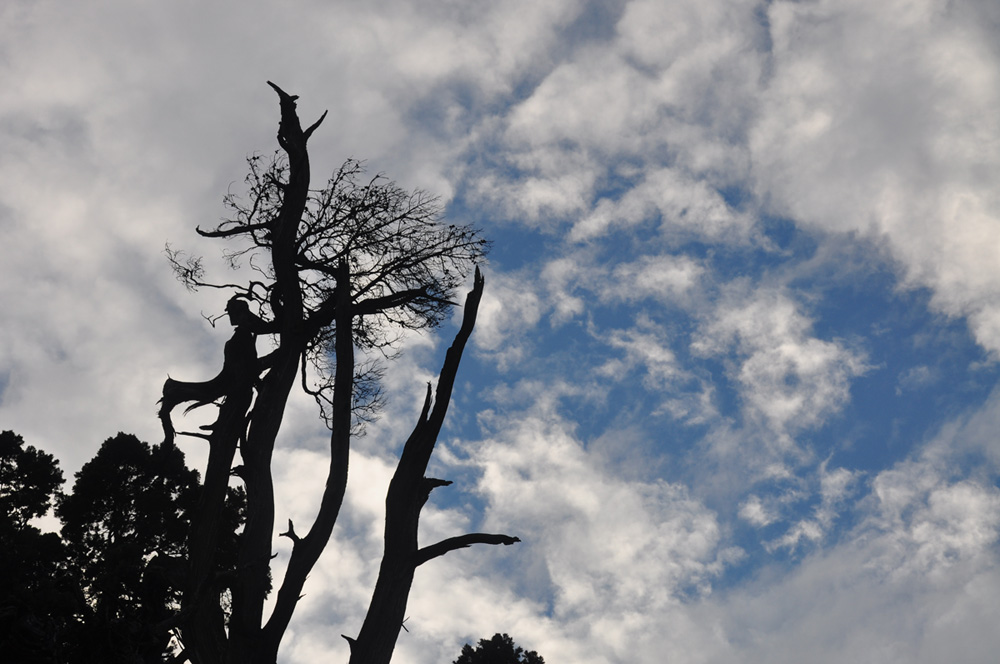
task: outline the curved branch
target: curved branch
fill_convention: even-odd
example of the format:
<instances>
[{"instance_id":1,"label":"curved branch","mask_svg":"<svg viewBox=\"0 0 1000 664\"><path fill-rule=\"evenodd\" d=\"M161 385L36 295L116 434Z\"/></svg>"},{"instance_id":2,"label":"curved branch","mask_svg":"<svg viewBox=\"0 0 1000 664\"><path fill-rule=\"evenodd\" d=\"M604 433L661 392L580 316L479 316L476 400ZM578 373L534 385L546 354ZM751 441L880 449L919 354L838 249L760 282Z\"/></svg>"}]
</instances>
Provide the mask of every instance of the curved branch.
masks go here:
<instances>
[{"instance_id":1,"label":"curved branch","mask_svg":"<svg viewBox=\"0 0 1000 664\"><path fill-rule=\"evenodd\" d=\"M257 230L267 230L270 226L269 222L262 222L258 223L242 225L226 230L217 229L212 231L207 231L203 230L199 227L194 228L200 236L208 238L224 238L243 234Z\"/></svg>"},{"instance_id":2,"label":"curved branch","mask_svg":"<svg viewBox=\"0 0 1000 664\"><path fill-rule=\"evenodd\" d=\"M434 558L442 556L449 552L462 548L466 548L474 544L509 545L521 542L519 538L501 534L472 533L454 537L420 549L415 553L414 566L418 566Z\"/></svg>"},{"instance_id":3,"label":"curved branch","mask_svg":"<svg viewBox=\"0 0 1000 664\"><path fill-rule=\"evenodd\" d=\"M304 131L304 136L307 140L311 135L319 126L327 116L328 111L326 109L318 120L310 126Z\"/></svg>"},{"instance_id":4,"label":"curved branch","mask_svg":"<svg viewBox=\"0 0 1000 664\"><path fill-rule=\"evenodd\" d=\"M458 303L428 294L426 285L415 289L411 289L379 297L371 298L358 302L355 306L355 311L360 315L370 315L390 309L398 308L418 299L428 300L440 305L453 306Z\"/></svg>"}]
</instances>

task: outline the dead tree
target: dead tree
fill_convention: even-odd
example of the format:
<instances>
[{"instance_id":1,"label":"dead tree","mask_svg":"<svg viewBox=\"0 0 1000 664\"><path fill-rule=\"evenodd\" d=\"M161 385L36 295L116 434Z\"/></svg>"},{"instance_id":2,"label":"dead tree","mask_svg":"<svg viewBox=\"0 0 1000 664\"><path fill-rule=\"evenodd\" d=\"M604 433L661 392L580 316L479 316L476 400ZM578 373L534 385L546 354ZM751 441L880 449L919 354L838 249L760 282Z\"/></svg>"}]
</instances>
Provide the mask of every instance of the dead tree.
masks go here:
<instances>
[{"instance_id":1,"label":"dead tree","mask_svg":"<svg viewBox=\"0 0 1000 664\"><path fill-rule=\"evenodd\" d=\"M473 227L440 223L437 201L421 192L408 193L379 175L364 181L361 163L348 160L321 190L311 190L307 141L326 115L304 130L296 113L296 98L270 83L280 99L279 150L272 160L250 156L247 197L226 196L233 217L199 235L243 242L225 255L233 267L245 260L262 278L244 285L205 282L201 261L167 250L178 277L190 288L209 287L234 290L240 303L230 315L236 330L222 372L213 380L200 383L166 382L161 412L167 438L174 436L170 412L181 403L219 403L217 422L195 435L207 440L210 448L201 503L188 540L188 573L177 623L186 658L198 664L273 664L308 575L328 543L345 495L351 439L358 423L370 415L379 400L371 353L391 356L395 330L435 327L453 306L452 296L488 246ZM421 416L406 444L388 491L384 554L370 609L356 639L350 638L352 664L388 663L399 632L414 572L421 563L470 544L510 544L519 540L505 535L467 534L420 548L417 542L418 516L432 489L449 483L423 476L444 419L462 352L474 326L484 283L477 267L472 291L468 294L461 328L448 352L432 403L430 385ZM314 524L301 536L289 519L286 535L293 545L270 615L264 616L264 602L271 589L270 564L275 516L271 460L288 397L297 382L315 398L331 429L328 477ZM221 569L215 557L227 485L234 474L245 484L247 517L235 570ZM272 335L274 351L257 359L253 340L260 334ZM237 449L243 464L233 468Z\"/></svg>"},{"instance_id":2,"label":"dead tree","mask_svg":"<svg viewBox=\"0 0 1000 664\"><path fill-rule=\"evenodd\" d=\"M376 586L366 618L357 639L346 637L351 645L351 664L389 663L399 630L405 618L405 608L415 570L420 564L456 549L479 543L508 545L519 541L516 537L478 533L448 539L419 549L417 538L419 514L433 489L451 484L447 481L424 476L446 413L463 349L473 329L484 283L477 268L474 288L466 300L463 324L446 356L433 403L429 384L419 419L407 441L389 487L386 500L385 547Z\"/></svg>"}]
</instances>

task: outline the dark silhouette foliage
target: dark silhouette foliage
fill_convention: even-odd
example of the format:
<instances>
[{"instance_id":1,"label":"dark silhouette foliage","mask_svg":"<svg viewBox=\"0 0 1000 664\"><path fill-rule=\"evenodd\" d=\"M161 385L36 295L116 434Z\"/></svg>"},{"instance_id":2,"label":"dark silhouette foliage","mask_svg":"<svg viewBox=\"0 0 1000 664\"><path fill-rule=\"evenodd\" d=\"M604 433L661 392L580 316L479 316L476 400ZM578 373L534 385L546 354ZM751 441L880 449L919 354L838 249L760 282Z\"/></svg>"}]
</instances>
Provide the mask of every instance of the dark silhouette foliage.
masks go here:
<instances>
[{"instance_id":1,"label":"dark silhouette foliage","mask_svg":"<svg viewBox=\"0 0 1000 664\"><path fill-rule=\"evenodd\" d=\"M23 445L21 437L6 431L0 435L0 500L14 509L5 510L0 526L5 546L0 547L0 564L5 571L0 582L0 649L5 661L71 664L160 662L176 640L176 617L183 580L186 543L191 516L201 490L197 473L185 466L183 453L172 445L149 445L124 432L106 440L95 456L78 471L70 494L61 494L62 474L52 456ZM53 502L62 525L61 534L43 533L26 520L44 514ZM233 534L242 522L243 494L232 490L225 512ZM234 533L219 559L232 570L236 550Z\"/></svg>"},{"instance_id":2,"label":"dark silhouette foliage","mask_svg":"<svg viewBox=\"0 0 1000 664\"><path fill-rule=\"evenodd\" d=\"M490 639L481 639L475 649L468 643L463 648L461 654L452 664L544 664L544 659L534 651L526 651L516 645L511 637L506 634L497 633Z\"/></svg>"},{"instance_id":3,"label":"dark silhouette foliage","mask_svg":"<svg viewBox=\"0 0 1000 664\"><path fill-rule=\"evenodd\" d=\"M62 472L53 456L29 446L25 447L23 438L11 431L2 431L0 435L0 511L6 523L19 528L27 525L29 520L46 514L63 480Z\"/></svg>"},{"instance_id":4,"label":"dark silhouette foliage","mask_svg":"<svg viewBox=\"0 0 1000 664\"><path fill-rule=\"evenodd\" d=\"M22 437L10 431L3 431L0 436L0 571L0 655L5 661L29 663L62 661L67 653L67 646L75 627L75 616L84 606L76 578L69 572L64 545L57 534L43 532L29 523L31 519L45 515L58 494L64 478L56 460L50 455L24 444Z\"/></svg>"},{"instance_id":5,"label":"dark silhouette foliage","mask_svg":"<svg viewBox=\"0 0 1000 664\"><path fill-rule=\"evenodd\" d=\"M187 530L187 519L197 500L198 473L185 466L183 452L172 446L150 445L130 434L121 433L105 441L93 459L85 464L77 474L71 494L60 498L56 512L63 524L62 535L70 547L74 561L89 577L97 579L105 575L109 557L140 560L150 555L173 556L182 554Z\"/></svg>"},{"instance_id":6,"label":"dark silhouette foliage","mask_svg":"<svg viewBox=\"0 0 1000 664\"><path fill-rule=\"evenodd\" d=\"M151 661L163 653L171 637L170 618L177 606L185 542L191 511L197 503L198 473L185 467L183 454L174 446L150 445L129 434L121 433L105 441L94 458L77 473L72 493L60 499L56 512L63 524L62 535L68 550L70 564L79 572L88 610L83 620L88 625L86 651L119 661Z\"/></svg>"}]
</instances>

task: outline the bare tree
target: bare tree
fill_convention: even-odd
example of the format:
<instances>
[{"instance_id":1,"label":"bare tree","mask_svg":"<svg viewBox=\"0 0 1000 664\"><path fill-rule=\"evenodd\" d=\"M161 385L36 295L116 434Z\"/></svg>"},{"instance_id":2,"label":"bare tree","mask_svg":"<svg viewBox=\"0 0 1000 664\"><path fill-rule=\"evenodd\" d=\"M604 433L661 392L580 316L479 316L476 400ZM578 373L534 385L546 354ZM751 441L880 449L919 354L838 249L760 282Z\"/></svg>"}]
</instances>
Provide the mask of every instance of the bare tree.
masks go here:
<instances>
[{"instance_id":1,"label":"bare tree","mask_svg":"<svg viewBox=\"0 0 1000 664\"><path fill-rule=\"evenodd\" d=\"M304 130L296 113L296 97L269 83L279 96L281 116L278 134L279 150L272 159L251 156L247 197L226 196L232 217L200 235L239 243L225 254L232 267L246 261L260 277L246 284L207 283L201 261L167 249L178 277L190 288L223 288L235 293L226 309L236 332L227 344L223 369L215 379L199 383L166 380L160 414L168 442L175 435L170 413L180 403L219 404L218 419L202 431L186 433L206 439L210 447L200 507L193 520L188 545L188 574L177 624L184 649L180 656L200 664L273 664L308 575L328 543L345 495L352 435L378 405L378 356L391 357L399 330L436 327L455 303L451 299L488 245L472 227L441 223L437 200L421 192L407 192L381 176L365 179L362 164L349 159L320 190L311 190L307 141L326 115ZM474 544L512 544L514 537L473 532L420 548L417 541L418 516L432 489L450 482L423 476L446 413L462 352L474 326L484 283L477 267L473 287L466 299L462 326L448 351L433 399L430 386L419 418L403 450L386 499L385 551L369 612L356 638L349 638L352 664L389 662L403 619L415 567L452 550ZM269 565L275 516L271 458L289 395L296 384L315 397L331 431L328 477L315 522L301 535L289 519L285 536L293 542L290 558L270 615L264 616L264 602L272 587ZM227 486L234 473L245 484L248 520L240 539L237 571L223 569L216 558ZM254 341L258 335L271 335L275 349L259 358ZM243 464L233 467L237 448Z\"/></svg>"}]
</instances>

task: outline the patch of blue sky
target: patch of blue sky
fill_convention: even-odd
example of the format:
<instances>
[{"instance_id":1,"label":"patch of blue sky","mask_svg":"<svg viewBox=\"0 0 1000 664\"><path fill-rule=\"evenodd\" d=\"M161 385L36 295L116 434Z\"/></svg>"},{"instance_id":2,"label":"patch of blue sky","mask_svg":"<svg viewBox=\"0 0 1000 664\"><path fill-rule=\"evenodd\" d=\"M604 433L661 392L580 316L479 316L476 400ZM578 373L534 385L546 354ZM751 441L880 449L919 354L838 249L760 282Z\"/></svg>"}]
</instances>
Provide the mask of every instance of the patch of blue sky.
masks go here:
<instances>
[{"instance_id":1,"label":"patch of blue sky","mask_svg":"<svg viewBox=\"0 0 1000 664\"><path fill-rule=\"evenodd\" d=\"M816 235L803 229L793 221L785 218L768 215L762 215L759 221L761 231L778 255L790 260L806 260L813 257L818 247L819 241Z\"/></svg>"},{"instance_id":2,"label":"patch of blue sky","mask_svg":"<svg viewBox=\"0 0 1000 664\"><path fill-rule=\"evenodd\" d=\"M819 513L824 507L822 497L815 491L810 491L808 478L796 477L759 487L753 493L773 511L767 523L753 523L736 515L724 505L714 506L724 534L721 546L741 548L743 556L726 567L713 584L713 589L723 591L728 588L745 587L747 582L767 574L793 570L803 559L816 552L854 538L865 514L859 507L867 489L862 477L843 502L835 506L832 511L820 518ZM808 524L797 539L788 542L788 536L804 524Z\"/></svg>"},{"instance_id":3,"label":"patch of blue sky","mask_svg":"<svg viewBox=\"0 0 1000 664\"><path fill-rule=\"evenodd\" d=\"M869 373L855 380L851 388L852 398L841 413L828 426L829 445L838 463L854 468L877 470L905 457L917 446L932 437L945 422L984 403L997 380L998 372L995 363L970 370L969 366L983 360L981 349L972 342L959 321L946 324L938 322L940 335L928 345L913 344L913 337L900 336L895 339L873 338L870 358L877 363Z\"/></svg>"},{"instance_id":4,"label":"patch of blue sky","mask_svg":"<svg viewBox=\"0 0 1000 664\"><path fill-rule=\"evenodd\" d=\"M682 247L685 253L704 257L716 278L724 283L744 277L756 281L791 269L814 258L820 241L816 236L786 219L764 216L758 221L759 237L747 245L734 245L691 243Z\"/></svg>"},{"instance_id":5,"label":"patch of blue sky","mask_svg":"<svg viewBox=\"0 0 1000 664\"><path fill-rule=\"evenodd\" d=\"M511 272L527 267L535 267L545 263L547 257L558 255L558 242L550 236L533 229L526 228L522 226L489 227L487 235L493 244L487 257L486 276L488 281L490 267L495 265L498 271Z\"/></svg>"},{"instance_id":6,"label":"patch of blue sky","mask_svg":"<svg viewBox=\"0 0 1000 664\"><path fill-rule=\"evenodd\" d=\"M930 305L931 294L925 289L900 290L895 274L885 265L856 275L837 279L828 274L800 281L796 286L814 295L810 302L810 313L814 318L814 332L821 339L841 339L865 352L870 369L851 383L851 399L824 429L824 447L834 454L837 464L873 472L905 457L916 446L935 434L943 423L984 402L1000 377L1000 370L973 338L964 319L947 317L933 311Z\"/></svg>"},{"instance_id":7,"label":"patch of blue sky","mask_svg":"<svg viewBox=\"0 0 1000 664\"><path fill-rule=\"evenodd\" d=\"M617 35L616 25L624 12L627 3L622 0L586 0L572 21L561 30L563 38L559 41L561 45L575 45L600 41L612 41Z\"/></svg>"},{"instance_id":8,"label":"patch of blue sky","mask_svg":"<svg viewBox=\"0 0 1000 664\"><path fill-rule=\"evenodd\" d=\"M864 513L857 508L869 489L869 481L879 472L912 455L951 419L982 406L993 390L1000 372L970 335L965 320L945 317L930 310L930 294L924 290L900 290L894 274L885 266L852 277L831 281L826 274L818 283L798 282L798 288L823 291L811 300L810 314L815 320L814 332L821 339L851 339L866 352L871 369L851 382L851 399L819 429L801 434L797 441L812 452L814 460L825 461L827 467L860 471L858 481L816 540L805 537L789 547L774 544L797 523L815 518L823 500L813 485L818 481L806 467L788 481L754 486L754 494L774 509L767 522L755 524L731 517L731 510L719 509L720 518L728 523L729 541L744 550L747 556L716 581L718 589L741 584L773 565L788 569L810 553L854 536ZM982 461L973 452L957 460L959 475L973 477Z\"/></svg>"},{"instance_id":9,"label":"patch of blue sky","mask_svg":"<svg viewBox=\"0 0 1000 664\"><path fill-rule=\"evenodd\" d=\"M795 440L813 456L789 481L755 486L754 493L782 504L770 523L753 525L737 517L737 506L720 501L714 506L725 531L724 544L742 547L747 556L716 581L720 588L740 584L773 563L792 565L810 552L848 535L857 522L857 514L846 504L816 542L805 537L794 546L774 545L794 524L813 517L822 500L817 490L816 465L826 458L831 468L844 467L869 477L899 461L955 414L986 399L999 373L969 335L965 320L945 318L930 311L927 291L901 290L892 266L862 241L846 241L842 247L785 219L765 216L758 220L759 240L744 245L707 242L692 236L681 241L664 239L655 218L581 245L566 245L559 237L521 224L489 224L487 231L494 243L490 261L506 272L542 265L564 252L587 247L595 265L607 269L642 257L666 254L694 258L706 267L716 287L738 280L784 283L813 325L812 337L845 345L865 356L871 369L850 381L851 398L819 428L797 433ZM586 298L584 315L553 327L545 319L531 331L529 361L502 372L488 356L466 359L461 374L470 391L455 394L461 415L449 422L449 434L471 442L483 436L474 413L495 406L488 387L475 392L473 386L515 385L515 381L558 377L573 385L596 384L600 400L568 395L559 401L559 415L574 423L576 437L587 447L627 427L638 428L641 437L654 442L651 452L660 462L648 465L650 474L672 481L698 482L690 467L703 462L698 449L712 423L688 424L661 409L665 397L692 394L698 384L711 385L718 418L739 423L743 406L733 376L733 357L697 357L689 349L699 321L688 308L651 299L639 301L603 299L579 285L573 294ZM644 365L626 361L627 351L608 347L608 334L633 328L639 315L655 323L688 378L666 387L648 384ZM449 478L458 480L457 490L436 497L442 504L478 510L485 507L473 489L478 473L469 467L448 469ZM459 195L450 204L449 213L461 218L484 214ZM610 359L623 360L620 374L597 377L595 370ZM631 182L609 180L602 195L617 197L629 188ZM721 192L730 205L740 207L745 192L735 189Z\"/></svg>"}]
</instances>

